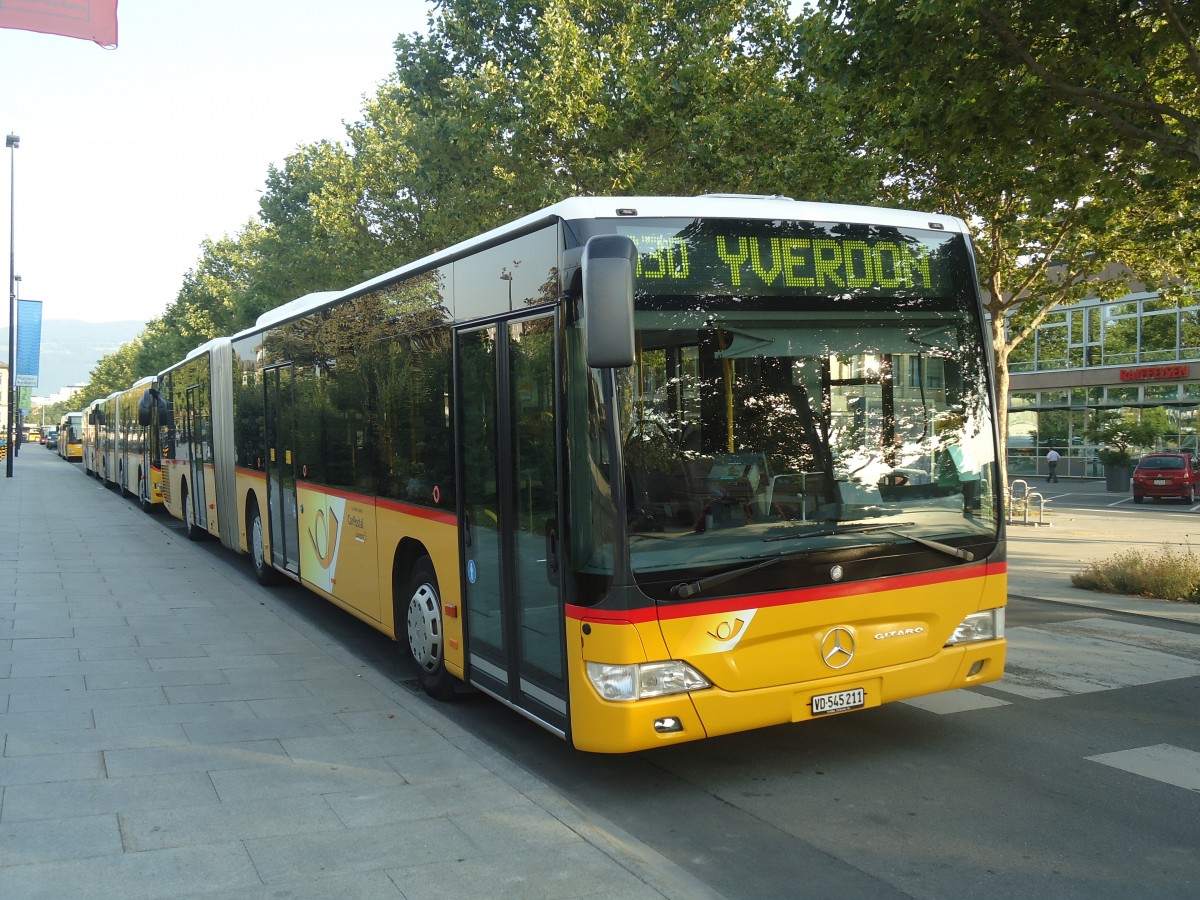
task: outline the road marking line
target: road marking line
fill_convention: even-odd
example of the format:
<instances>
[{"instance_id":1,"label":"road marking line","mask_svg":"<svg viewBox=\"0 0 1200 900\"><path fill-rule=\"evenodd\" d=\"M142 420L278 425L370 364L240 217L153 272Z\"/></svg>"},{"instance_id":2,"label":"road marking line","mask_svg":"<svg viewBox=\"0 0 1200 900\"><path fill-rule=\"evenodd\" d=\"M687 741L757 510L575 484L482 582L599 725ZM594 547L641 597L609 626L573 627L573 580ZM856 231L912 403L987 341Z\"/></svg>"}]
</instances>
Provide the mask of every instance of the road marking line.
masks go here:
<instances>
[{"instance_id":1,"label":"road marking line","mask_svg":"<svg viewBox=\"0 0 1200 900\"><path fill-rule=\"evenodd\" d=\"M1168 744L1160 744L1086 757L1087 760L1095 762L1192 791L1200 792L1200 753Z\"/></svg>"},{"instance_id":2,"label":"road marking line","mask_svg":"<svg viewBox=\"0 0 1200 900\"><path fill-rule=\"evenodd\" d=\"M966 689L958 689L900 701L906 704L939 715L946 715L995 707L1011 705L1010 701L979 694Z\"/></svg>"},{"instance_id":3,"label":"road marking line","mask_svg":"<svg viewBox=\"0 0 1200 900\"><path fill-rule=\"evenodd\" d=\"M1200 675L1200 636L1104 619L1083 619L1043 626L1008 628L1006 670L1001 681L990 684L989 688L1032 699L1047 699L1191 677Z\"/></svg>"}]
</instances>

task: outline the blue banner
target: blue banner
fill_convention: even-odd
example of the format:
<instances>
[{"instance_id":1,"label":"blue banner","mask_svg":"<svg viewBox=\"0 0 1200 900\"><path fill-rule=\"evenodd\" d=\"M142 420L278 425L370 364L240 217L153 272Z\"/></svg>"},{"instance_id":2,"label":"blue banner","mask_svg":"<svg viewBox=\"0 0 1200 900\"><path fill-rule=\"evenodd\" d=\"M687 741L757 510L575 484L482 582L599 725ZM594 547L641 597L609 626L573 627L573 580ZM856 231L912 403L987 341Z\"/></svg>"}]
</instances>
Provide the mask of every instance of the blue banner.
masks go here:
<instances>
[{"instance_id":1,"label":"blue banner","mask_svg":"<svg viewBox=\"0 0 1200 900\"><path fill-rule=\"evenodd\" d=\"M17 301L16 371L14 381L15 386L37 387L40 370L40 352L42 321L42 302L22 299Z\"/></svg>"}]
</instances>

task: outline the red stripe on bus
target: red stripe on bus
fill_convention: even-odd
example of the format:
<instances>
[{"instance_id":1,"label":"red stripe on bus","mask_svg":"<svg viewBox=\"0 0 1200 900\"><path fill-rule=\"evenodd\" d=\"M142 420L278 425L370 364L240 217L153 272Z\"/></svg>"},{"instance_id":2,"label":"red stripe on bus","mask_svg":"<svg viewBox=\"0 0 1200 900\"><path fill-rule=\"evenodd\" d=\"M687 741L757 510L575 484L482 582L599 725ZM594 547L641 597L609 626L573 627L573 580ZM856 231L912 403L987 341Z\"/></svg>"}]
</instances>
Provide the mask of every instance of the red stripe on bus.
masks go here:
<instances>
[{"instance_id":1,"label":"red stripe on bus","mask_svg":"<svg viewBox=\"0 0 1200 900\"><path fill-rule=\"evenodd\" d=\"M566 604L567 618L637 623L665 619L676 619L731 612L753 607L759 609L867 594L963 581L1002 574L1008 570L1005 562L985 562L962 568L910 574L843 584L835 584L757 595L726 597L712 600L665 604L627 610L598 609Z\"/></svg>"},{"instance_id":2,"label":"red stripe on bus","mask_svg":"<svg viewBox=\"0 0 1200 900\"><path fill-rule=\"evenodd\" d=\"M382 498L377 498L377 505L381 508L443 524L456 526L458 522L456 515L450 512L412 505Z\"/></svg>"},{"instance_id":3,"label":"red stripe on bus","mask_svg":"<svg viewBox=\"0 0 1200 900\"><path fill-rule=\"evenodd\" d=\"M297 486L319 493L338 497L352 501L375 505L377 508L400 513L447 525L457 525L457 516L452 513L409 504L380 497L359 494L323 486L297 478ZM238 472L261 481L266 481L265 472L238 466Z\"/></svg>"}]
</instances>

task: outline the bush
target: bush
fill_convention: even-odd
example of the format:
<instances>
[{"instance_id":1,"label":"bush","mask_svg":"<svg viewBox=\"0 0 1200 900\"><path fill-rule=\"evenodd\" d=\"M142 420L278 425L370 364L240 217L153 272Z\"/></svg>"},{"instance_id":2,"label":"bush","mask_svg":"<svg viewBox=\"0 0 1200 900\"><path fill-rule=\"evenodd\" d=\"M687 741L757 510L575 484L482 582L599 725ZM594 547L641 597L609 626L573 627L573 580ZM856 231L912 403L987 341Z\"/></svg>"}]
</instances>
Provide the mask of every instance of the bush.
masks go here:
<instances>
[{"instance_id":1,"label":"bush","mask_svg":"<svg viewBox=\"0 0 1200 900\"><path fill-rule=\"evenodd\" d=\"M1189 545L1184 552L1165 544L1156 556L1134 549L1127 550L1106 561L1093 563L1072 577L1072 584L1076 587L1103 592L1124 594L1176 601L1200 603L1200 559Z\"/></svg>"}]
</instances>

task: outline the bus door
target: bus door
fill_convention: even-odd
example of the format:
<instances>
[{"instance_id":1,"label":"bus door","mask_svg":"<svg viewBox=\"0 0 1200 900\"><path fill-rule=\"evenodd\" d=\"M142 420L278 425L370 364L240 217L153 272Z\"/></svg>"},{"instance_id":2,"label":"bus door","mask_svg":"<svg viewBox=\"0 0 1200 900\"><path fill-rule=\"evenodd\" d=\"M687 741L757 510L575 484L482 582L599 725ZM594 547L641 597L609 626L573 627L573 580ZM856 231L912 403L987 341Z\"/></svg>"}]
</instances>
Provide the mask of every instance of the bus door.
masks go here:
<instances>
[{"instance_id":1,"label":"bus door","mask_svg":"<svg viewBox=\"0 0 1200 900\"><path fill-rule=\"evenodd\" d=\"M206 426L204 408L203 385L195 384L186 388L184 433L186 437L189 465L189 489L186 501L190 508L191 521L205 530L209 530L209 519L207 514L206 483L204 471Z\"/></svg>"},{"instance_id":2,"label":"bus door","mask_svg":"<svg viewBox=\"0 0 1200 900\"><path fill-rule=\"evenodd\" d=\"M267 453L265 464L271 543L271 558L274 565L295 575L299 575L299 550L296 479L293 446L295 430L293 388L293 367L291 363L264 369L265 404L264 409Z\"/></svg>"},{"instance_id":3,"label":"bus door","mask_svg":"<svg viewBox=\"0 0 1200 900\"><path fill-rule=\"evenodd\" d=\"M564 660L564 616L557 573L558 515L558 471L555 405L555 315L494 323L457 332L455 345L458 374L458 469L462 473L460 499L460 537L470 682L557 729L565 731L567 690Z\"/></svg>"}]
</instances>

